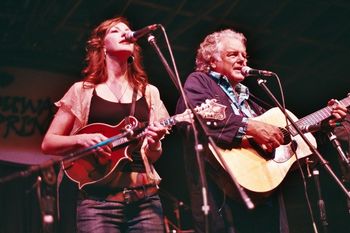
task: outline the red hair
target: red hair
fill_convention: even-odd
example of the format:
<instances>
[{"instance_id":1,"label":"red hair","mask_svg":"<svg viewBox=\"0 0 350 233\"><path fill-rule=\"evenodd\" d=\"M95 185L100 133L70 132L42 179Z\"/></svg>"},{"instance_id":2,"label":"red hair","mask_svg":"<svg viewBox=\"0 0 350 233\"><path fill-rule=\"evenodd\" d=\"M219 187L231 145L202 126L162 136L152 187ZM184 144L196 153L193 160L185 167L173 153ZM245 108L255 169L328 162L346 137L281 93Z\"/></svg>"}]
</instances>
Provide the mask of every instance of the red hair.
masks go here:
<instances>
[{"instance_id":1,"label":"red hair","mask_svg":"<svg viewBox=\"0 0 350 233\"><path fill-rule=\"evenodd\" d=\"M106 35L110 28L119 23L123 23L130 27L130 23L126 19L122 17L118 17L110 19L103 22L99 25L93 30L89 39L87 42L86 52L87 50L86 58L85 58L87 65L82 72L84 76L84 87L92 87L90 86L105 82L107 79L107 69L105 59L104 43L104 39ZM135 87L143 93L148 82L148 78L146 73L142 65L142 61L141 50L140 46L135 43L134 46L133 58L134 56L133 62L128 65L127 72L127 78L129 83L134 87Z\"/></svg>"}]
</instances>

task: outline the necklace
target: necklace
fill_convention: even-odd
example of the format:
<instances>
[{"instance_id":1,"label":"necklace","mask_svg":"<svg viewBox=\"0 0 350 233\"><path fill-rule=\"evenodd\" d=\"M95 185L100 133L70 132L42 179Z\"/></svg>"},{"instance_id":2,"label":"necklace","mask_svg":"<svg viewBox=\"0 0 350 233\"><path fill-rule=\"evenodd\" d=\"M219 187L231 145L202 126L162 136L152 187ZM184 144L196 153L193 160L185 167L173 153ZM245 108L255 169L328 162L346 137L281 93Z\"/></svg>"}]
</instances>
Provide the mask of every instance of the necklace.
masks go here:
<instances>
[{"instance_id":1,"label":"necklace","mask_svg":"<svg viewBox=\"0 0 350 233\"><path fill-rule=\"evenodd\" d=\"M119 97L114 92L108 84L106 81L106 85L110 91L115 97L117 101L117 103L120 103L121 100L124 95L125 94L128 87L128 84L126 84L122 93Z\"/></svg>"}]
</instances>

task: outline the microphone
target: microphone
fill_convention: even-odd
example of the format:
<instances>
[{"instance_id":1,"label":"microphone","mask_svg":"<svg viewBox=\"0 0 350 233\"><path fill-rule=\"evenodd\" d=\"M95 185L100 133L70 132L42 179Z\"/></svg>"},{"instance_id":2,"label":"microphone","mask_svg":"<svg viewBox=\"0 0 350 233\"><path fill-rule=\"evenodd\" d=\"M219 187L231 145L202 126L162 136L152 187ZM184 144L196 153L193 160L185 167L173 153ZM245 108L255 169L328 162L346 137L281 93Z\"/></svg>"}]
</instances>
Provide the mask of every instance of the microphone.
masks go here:
<instances>
[{"instance_id":1,"label":"microphone","mask_svg":"<svg viewBox=\"0 0 350 233\"><path fill-rule=\"evenodd\" d=\"M241 71L242 75L246 77L249 76L262 76L266 77L273 76L276 74L270 71L263 70L253 69L247 66L243 66L245 67L242 67Z\"/></svg>"},{"instance_id":2,"label":"microphone","mask_svg":"<svg viewBox=\"0 0 350 233\"><path fill-rule=\"evenodd\" d=\"M158 28L158 24L154 24L147 26L141 29L136 31L132 31L125 34L125 40L131 42L135 42L140 38L153 31L157 29Z\"/></svg>"}]
</instances>

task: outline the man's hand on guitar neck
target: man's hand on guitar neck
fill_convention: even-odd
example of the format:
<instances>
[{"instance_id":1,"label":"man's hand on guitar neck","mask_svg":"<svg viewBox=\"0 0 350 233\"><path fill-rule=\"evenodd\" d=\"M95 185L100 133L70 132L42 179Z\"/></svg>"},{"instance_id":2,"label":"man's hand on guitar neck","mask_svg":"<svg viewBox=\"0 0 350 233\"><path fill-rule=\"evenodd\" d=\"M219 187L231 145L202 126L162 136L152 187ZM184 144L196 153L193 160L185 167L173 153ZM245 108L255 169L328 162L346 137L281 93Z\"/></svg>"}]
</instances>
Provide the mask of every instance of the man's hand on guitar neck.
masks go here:
<instances>
[{"instance_id":1,"label":"man's hand on guitar neck","mask_svg":"<svg viewBox=\"0 0 350 233\"><path fill-rule=\"evenodd\" d=\"M338 126L337 125L337 123L341 121L346 117L347 113L347 108L341 103L338 100L332 99L329 101L328 102L328 106L332 108L331 111L331 113L333 117L329 119L328 124L332 127Z\"/></svg>"},{"instance_id":2,"label":"man's hand on guitar neck","mask_svg":"<svg viewBox=\"0 0 350 233\"><path fill-rule=\"evenodd\" d=\"M271 152L282 144L284 143L284 136L282 132L279 127L262 122L251 119L249 119L248 118L246 135L249 136L253 137L253 138L256 142L256 143L260 144L262 148L269 152Z\"/></svg>"}]
</instances>

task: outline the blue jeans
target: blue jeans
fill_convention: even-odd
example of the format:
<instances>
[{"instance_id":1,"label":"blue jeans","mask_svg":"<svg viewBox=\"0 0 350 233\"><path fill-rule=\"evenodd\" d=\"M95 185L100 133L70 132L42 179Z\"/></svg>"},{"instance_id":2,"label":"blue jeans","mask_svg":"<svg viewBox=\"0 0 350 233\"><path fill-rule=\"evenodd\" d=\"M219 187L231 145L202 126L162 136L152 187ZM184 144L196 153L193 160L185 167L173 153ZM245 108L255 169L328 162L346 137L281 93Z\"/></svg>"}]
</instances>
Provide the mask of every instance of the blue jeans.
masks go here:
<instances>
[{"instance_id":1,"label":"blue jeans","mask_svg":"<svg viewBox=\"0 0 350 233\"><path fill-rule=\"evenodd\" d=\"M88 199L78 200L77 213L77 232L82 233L92 232L95 233L119 233L123 232L142 233L146 232L159 233L164 233L163 213L159 195L154 195L129 204L123 203Z\"/></svg>"}]
</instances>

